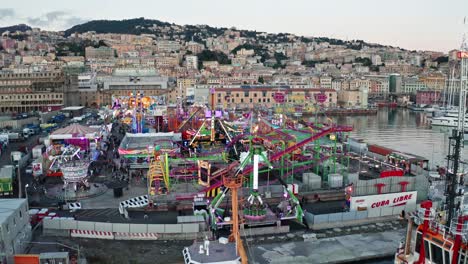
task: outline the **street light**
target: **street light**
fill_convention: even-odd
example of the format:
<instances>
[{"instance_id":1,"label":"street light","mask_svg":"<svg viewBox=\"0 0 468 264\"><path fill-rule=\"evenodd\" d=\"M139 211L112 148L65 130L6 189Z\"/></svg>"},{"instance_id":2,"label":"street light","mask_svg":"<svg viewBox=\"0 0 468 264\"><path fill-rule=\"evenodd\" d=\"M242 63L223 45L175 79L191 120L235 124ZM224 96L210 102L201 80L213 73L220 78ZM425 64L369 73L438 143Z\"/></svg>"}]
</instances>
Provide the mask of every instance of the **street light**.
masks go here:
<instances>
[{"instance_id":1,"label":"street light","mask_svg":"<svg viewBox=\"0 0 468 264\"><path fill-rule=\"evenodd\" d=\"M29 184L26 184L25 187L25 191L27 203L29 204L28 191Z\"/></svg>"}]
</instances>

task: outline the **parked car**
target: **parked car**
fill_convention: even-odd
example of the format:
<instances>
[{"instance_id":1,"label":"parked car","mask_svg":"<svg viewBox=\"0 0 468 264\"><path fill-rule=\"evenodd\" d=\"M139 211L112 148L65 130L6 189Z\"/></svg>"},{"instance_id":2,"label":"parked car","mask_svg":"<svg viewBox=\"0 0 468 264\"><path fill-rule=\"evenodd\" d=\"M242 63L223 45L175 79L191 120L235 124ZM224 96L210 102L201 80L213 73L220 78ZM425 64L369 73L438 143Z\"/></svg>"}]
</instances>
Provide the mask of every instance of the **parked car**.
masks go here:
<instances>
[{"instance_id":1,"label":"parked car","mask_svg":"<svg viewBox=\"0 0 468 264\"><path fill-rule=\"evenodd\" d=\"M28 166L25 171L27 174L32 174L33 172L32 165L28 165Z\"/></svg>"}]
</instances>

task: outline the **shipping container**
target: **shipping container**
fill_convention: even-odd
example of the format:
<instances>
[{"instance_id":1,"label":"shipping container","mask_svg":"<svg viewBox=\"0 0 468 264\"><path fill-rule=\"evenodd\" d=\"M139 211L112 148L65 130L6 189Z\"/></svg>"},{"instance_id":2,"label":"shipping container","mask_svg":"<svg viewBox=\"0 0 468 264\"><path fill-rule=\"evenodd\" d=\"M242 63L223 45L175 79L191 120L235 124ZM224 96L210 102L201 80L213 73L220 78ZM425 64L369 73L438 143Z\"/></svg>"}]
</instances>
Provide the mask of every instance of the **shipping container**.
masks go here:
<instances>
[{"instance_id":1,"label":"shipping container","mask_svg":"<svg viewBox=\"0 0 468 264\"><path fill-rule=\"evenodd\" d=\"M14 256L14 263L17 264L39 264L40 262L40 255L28 254L20 254Z\"/></svg>"},{"instance_id":2,"label":"shipping container","mask_svg":"<svg viewBox=\"0 0 468 264\"><path fill-rule=\"evenodd\" d=\"M332 188L339 188L343 187L343 176L340 174L330 174L328 175L328 179L329 187Z\"/></svg>"},{"instance_id":3,"label":"shipping container","mask_svg":"<svg viewBox=\"0 0 468 264\"><path fill-rule=\"evenodd\" d=\"M394 150L388 148L373 144L369 144L368 147L369 152L377 154L385 157L386 156L394 152Z\"/></svg>"},{"instance_id":4,"label":"shipping container","mask_svg":"<svg viewBox=\"0 0 468 264\"><path fill-rule=\"evenodd\" d=\"M316 190L321 188L321 184L322 180L320 176L314 173L303 173L302 177L302 181L305 186L310 190Z\"/></svg>"},{"instance_id":5,"label":"shipping container","mask_svg":"<svg viewBox=\"0 0 468 264\"><path fill-rule=\"evenodd\" d=\"M44 145L39 145L35 146L32 150L32 158L35 159L36 159L42 156L42 155L45 151L46 149Z\"/></svg>"}]
</instances>

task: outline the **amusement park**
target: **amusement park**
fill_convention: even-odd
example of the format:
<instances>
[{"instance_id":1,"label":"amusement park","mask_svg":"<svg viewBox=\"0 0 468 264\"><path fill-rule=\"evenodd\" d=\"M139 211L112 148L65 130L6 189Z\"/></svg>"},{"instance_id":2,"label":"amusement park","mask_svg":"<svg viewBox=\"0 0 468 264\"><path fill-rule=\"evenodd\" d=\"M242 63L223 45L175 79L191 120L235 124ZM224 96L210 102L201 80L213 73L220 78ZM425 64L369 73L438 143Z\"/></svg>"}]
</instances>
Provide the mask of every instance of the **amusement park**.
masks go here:
<instances>
[{"instance_id":1,"label":"amusement park","mask_svg":"<svg viewBox=\"0 0 468 264\"><path fill-rule=\"evenodd\" d=\"M271 95L277 106L273 110L256 108L247 111L231 109L228 103L216 103L217 95L216 87L209 89L209 99L207 104L187 104L180 101L176 106L166 106L160 96L145 96L144 92L136 90L127 96L113 96L113 104L101 110L95 115L101 125L86 126L77 122L54 131L44 140L45 150L34 162L42 173L36 179L44 181L43 194L47 199L59 201L59 206L73 213L58 212L58 218L41 215L50 225L71 217L75 223L82 221L100 221L120 223L137 223L147 225L145 232L126 230L107 232L100 230L83 231L77 226L68 230L71 237L133 240L135 236L145 240L180 237L182 231L184 238L195 239L195 244L182 250L185 263L247 263L248 254L243 245L246 230L268 234L288 232L292 226L307 229L321 229L320 217L327 214L348 214L360 221L372 221L374 215L396 215L415 209L416 201L427 195L423 190L427 184L423 175L428 169L428 160L422 157L362 142L351 138L352 126L337 124L323 112L328 99L326 94L318 89L310 93L308 107L314 109L312 116L302 117L304 105L288 103L286 93L279 91ZM151 231L146 219L151 219L156 226L193 226L193 234L182 230ZM95 210L114 207L117 213L111 217L91 218L87 210ZM43 201L36 192L29 191L34 203ZM209 255L210 249L218 254Z\"/></svg>"}]
</instances>

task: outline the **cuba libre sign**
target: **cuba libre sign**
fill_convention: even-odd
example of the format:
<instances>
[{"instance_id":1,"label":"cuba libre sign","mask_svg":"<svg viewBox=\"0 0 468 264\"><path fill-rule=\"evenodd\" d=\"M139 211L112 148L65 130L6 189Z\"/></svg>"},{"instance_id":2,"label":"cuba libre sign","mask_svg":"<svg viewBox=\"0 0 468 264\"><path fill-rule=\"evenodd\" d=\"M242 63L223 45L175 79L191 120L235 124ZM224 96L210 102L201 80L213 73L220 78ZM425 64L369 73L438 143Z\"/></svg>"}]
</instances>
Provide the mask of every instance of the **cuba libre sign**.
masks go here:
<instances>
[{"instance_id":1,"label":"cuba libre sign","mask_svg":"<svg viewBox=\"0 0 468 264\"><path fill-rule=\"evenodd\" d=\"M404 206L408 204L415 204L416 202L417 194L416 190L411 192L406 192L392 193L376 195L365 196L351 197L351 210L356 210L359 208L367 208L367 210L380 208L385 207L395 207Z\"/></svg>"}]
</instances>

